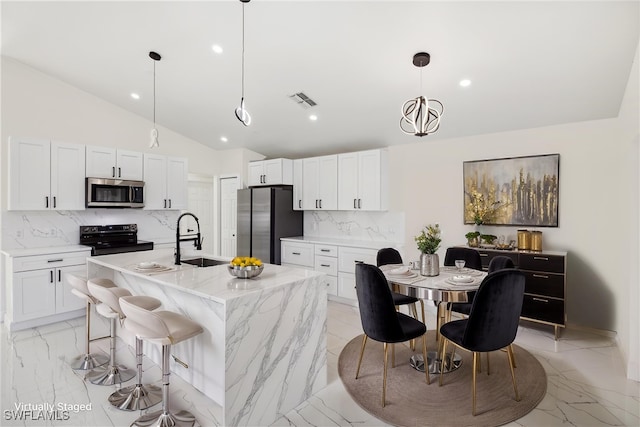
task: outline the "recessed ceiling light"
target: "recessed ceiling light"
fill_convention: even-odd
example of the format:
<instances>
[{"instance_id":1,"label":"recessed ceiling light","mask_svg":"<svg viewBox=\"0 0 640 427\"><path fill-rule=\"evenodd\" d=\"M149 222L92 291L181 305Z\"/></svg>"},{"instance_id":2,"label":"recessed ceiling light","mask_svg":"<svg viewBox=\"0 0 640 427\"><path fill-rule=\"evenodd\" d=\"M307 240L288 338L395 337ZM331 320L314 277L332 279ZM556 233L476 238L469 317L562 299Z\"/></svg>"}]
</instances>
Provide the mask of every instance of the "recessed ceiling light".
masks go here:
<instances>
[{"instance_id":1,"label":"recessed ceiling light","mask_svg":"<svg viewBox=\"0 0 640 427\"><path fill-rule=\"evenodd\" d=\"M312 115L309 116L309 119L312 121L317 121L318 117L317 116L312 114Z\"/></svg>"},{"instance_id":2,"label":"recessed ceiling light","mask_svg":"<svg viewBox=\"0 0 640 427\"><path fill-rule=\"evenodd\" d=\"M469 79L464 79L459 82L459 85L463 87L467 87L470 86L471 82Z\"/></svg>"},{"instance_id":3,"label":"recessed ceiling light","mask_svg":"<svg viewBox=\"0 0 640 427\"><path fill-rule=\"evenodd\" d=\"M226 143L228 142L228 138L224 136L223 135L220 139L221 142Z\"/></svg>"},{"instance_id":4,"label":"recessed ceiling light","mask_svg":"<svg viewBox=\"0 0 640 427\"><path fill-rule=\"evenodd\" d=\"M130 95L133 99L138 100L140 99L140 95L136 93L131 93Z\"/></svg>"},{"instance_id":5,"label":"recessed ceiling light","mask_svg":"<svg viewBox=\"0 0 640 427\"><path fill-rule=\"evenodd\" d=\"M220 46L216 44L214 44L213 46L212 44L212 49L215 53L219 54L223 53L223 48Z\"/></svg>"}]
</instances>

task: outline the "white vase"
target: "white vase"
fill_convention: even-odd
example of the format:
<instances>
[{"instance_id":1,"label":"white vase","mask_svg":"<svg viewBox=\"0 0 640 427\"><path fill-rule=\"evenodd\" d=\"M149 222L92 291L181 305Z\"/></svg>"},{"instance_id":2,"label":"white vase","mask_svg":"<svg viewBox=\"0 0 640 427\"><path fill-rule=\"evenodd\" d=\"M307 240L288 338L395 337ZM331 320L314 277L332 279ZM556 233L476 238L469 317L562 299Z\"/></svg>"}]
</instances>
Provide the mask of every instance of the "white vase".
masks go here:
<instances>
[{"instance_id":1,"label":"white vase","mask_svg":"<svg viewBox=\"0 0 640 427\"><path fill-rule=\"evenodd\" d=\"M439 276L439 258L438 254L430 254L422 253L420 257L420 274L423 276Z\"/></svg>"}]
</instances>

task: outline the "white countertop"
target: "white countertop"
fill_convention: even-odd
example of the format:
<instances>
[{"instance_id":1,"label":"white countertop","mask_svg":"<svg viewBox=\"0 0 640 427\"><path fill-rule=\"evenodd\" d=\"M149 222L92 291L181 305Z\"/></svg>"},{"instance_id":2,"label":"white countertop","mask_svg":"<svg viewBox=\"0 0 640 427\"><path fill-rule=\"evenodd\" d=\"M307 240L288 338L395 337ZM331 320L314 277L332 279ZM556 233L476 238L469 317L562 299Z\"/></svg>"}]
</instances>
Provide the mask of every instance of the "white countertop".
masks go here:
<instances>
[{"instance_id":1,"label":"white countertop","mask_svg":"<svg viewBox=\"0 0 640 427\"><path fill-rule=\"evenodd\" d=\"M50 247L28 248L3 249L1 253L10 257L19 257L43 255L57 254L73 252L86 251L88 256L90 256L91 247L83 245L70 245L66 246L54 246Z\"/></svg>"},{"instance_id":2,"label":"white countertop","mask_svg":"<svg viewBox=\"0 0 640 427\"><path fill-rule=\"evenodd\" d=\"M177 289L222 303L226 301L253 293L258 293L300 280L324 274L303 269L269 264L264 264L264 269L260 276L250 279L239 279L230 275L225 264L211 267L195 267L188 264L174 265L173 249L153 249L155 250L98 256L87 258L88 263L94 263L127 274L140 277L155 283ZM172 270L152 273L142 272L135 268L140 262L155 262ZM203 257L227 261L231 258L218 257L196 251L186 251L181 258Z\"/></svg>"},{"instance_id":3,"label":"white countertop","mask_svg":"<svg viewBox=\"0 0 640 427\"><path fill-rule=\"evenodd\" d=\"M331 238L311 236L300 236L294 237L281 238L281 241L287 241L304 243L319 244L354 247L372 249L378 249L388 247L399 247L398 243L387 241L362 241L337 238Z\"/></svg>"}]
</instances>

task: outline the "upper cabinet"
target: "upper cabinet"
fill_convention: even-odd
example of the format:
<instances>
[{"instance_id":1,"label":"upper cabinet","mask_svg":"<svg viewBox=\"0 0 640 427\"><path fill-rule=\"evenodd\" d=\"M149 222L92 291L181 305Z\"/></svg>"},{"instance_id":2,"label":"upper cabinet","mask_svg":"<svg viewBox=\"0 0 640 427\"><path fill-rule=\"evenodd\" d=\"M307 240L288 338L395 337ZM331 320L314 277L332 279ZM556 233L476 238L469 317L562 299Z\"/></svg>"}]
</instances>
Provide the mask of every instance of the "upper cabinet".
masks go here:
<instances>
[{"instance_id":1,"label":"upper cabinet","mask_svg":"<svg viewBox=\"0 0 640 427\"><path fill-rule=\"evenodd\" d=\"M167 209L178 210L187 209L187 192L188 170L188 162L186 158L168 157L163 155L149 154L144 154L144 197L145 209L154 210L162 210Z\"/></svg>"},{"instance_id":2,"label":"upper cabinet","mask_svg":"<svg viewBox=\"0 0 640 427\"><path fill-rule=\"evenodd\" d=\"M8 210L83 210L85 206L85 198L84 194L85 186L85 145L65 143L54 141L26 138L10 138L9 145L9 187Z\"/></svg>"},{"instance_id":3,"label":"upper cabinet","mask_svg":"<svg viewBox=\"0 0 640 427\"><path fill-rule=\"evenodd\" d=\"M379 149L338 155L338 210L365 210L372 211L388 209L388 158L387 151Z\"/></svg>"},{"instance_id":4,"label":"upper cabinet","mask_svg":"<svg viewBox=\"0 0 640 427\"><path fill-rule=\"evenodd\" d=\"M107 147L86 146L86 177L108 178L143 181L143 153Z\"/></svg>"},{"instance_id":5,"label":"upper cabinet","mask_svg":"<svg viewBox=\"0 0 640 427\"><path fill-rule=\"evenodd\" d=\"M293 160L280 158L278 159L274 159L250 162L248 168L248 186L254 186L279 185L293 185Z\"/></svg>"},{"instance_id":6,"label":"upper cabinet","mask_svg":"<svg viewBox=\"0 0 640 427\"><path fill-rule=\"evenodd\" d=\"M302 210L337 210L338 207L337 200L338 155L330 155L303 159Z\"/></svg>"},{"instance_id":7,"label":"upper cabinet","mask_svg":"<svg viewBox=\"0 0 640 427\"><path fill-rule=\"evenodd\" d=\"M303 205L302 207L303 199L303 159L297 159L293 161L293 210L303 210Z\"/></svg>"}]
</instances>

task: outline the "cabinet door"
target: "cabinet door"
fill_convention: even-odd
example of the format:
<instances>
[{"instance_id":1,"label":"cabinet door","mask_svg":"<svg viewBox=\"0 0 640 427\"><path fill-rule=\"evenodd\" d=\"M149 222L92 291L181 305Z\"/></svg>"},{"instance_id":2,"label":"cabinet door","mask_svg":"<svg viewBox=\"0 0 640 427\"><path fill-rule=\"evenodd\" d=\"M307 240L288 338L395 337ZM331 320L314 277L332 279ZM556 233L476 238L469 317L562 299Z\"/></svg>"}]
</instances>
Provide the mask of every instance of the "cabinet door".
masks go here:
<instances>
[{"instance_id":1,"label":"cabinet door","mask_svg":"<svg viewBox=\"0 0 640 427\"><path fill-rule=\"evenodd\" d=\"M167 160L167 190L168 208L180 210L187 209L188 199L188 162L186 158L181 158L169 157Z\"/></svg>"},{"instance_id":2,"label":"cabinet door","mask_svg":"<svg viewBox=\"0 0 640 427\"><path fill-rule=\"evenodd\" d=\"M293 210L302 210L303 208L302 204L303 196L303 159L297 159L293 161Z\"/></svg>"},{"instance_id":3,"label":"cabinet door","mask_svg":"<svg viewBox=\"0 0 640 427\"><path fill-rule=\"evenodd\" d=\"M40 270L20 272L13 275L13 317L14 321L22 321L46 316L55 314L56 287L55 280L55 269L48 269L44 270Z\"/></svg>"},{"instance_id":4,"label":"cabinet door","mask_svg":"<svg viewBox=\"0 0 640 427\"><path fill-rule=\"evenodd\" d=\"M248 186L255 186L266 185L263 181L264 169L264 161L257 161L255 162L250 162L248 168Z\"/></svg>"},{"instance_id":5,"label":"cabinet door","mask_svg":"<svg viewBox=\"0 0 640 427\"><path fill-rule=\"evenodd\" d=\"M63 267L55 269L56 292L55 293L55 309L56 313L62 313L76 310L84 308L86 304L84 300L76 296L71 293L72 287L68 281L67 276L69 274L76 274L80 276L86 276L87 272L86 264L73 266Z\"/></svg>"},{"instance_id":6,"label":"cabinet door","mask_svg":"<svg viewBox=\"0 0 640 427\"><path fill-rule=\"evenodd\" d=\"M264 168L264 184L270 185L285 184L283 180L283 159L271 159L263 162Z\"/></svg>"},{"instance_id":7,"label":"cabinet door","mask_svg":"<svg viewBox=\"0 0 640 427\"><path fill-rule=\"evenodd\" d=\"M50 192L50 141L25 138L11 138L9 142L9 161L8 165L9 175L9 191L8 210L43 210L51 207Z\"/></svg>"},{"instance_id":8,"label":"cabinet door","mask_svg":"<svg viewBox=\"0 0 640 427\"><path fill-rule=\"evenodd\" d=\"M318 181L318 193L320 201L319 206L322 210L338 210L337 195L338 162L337 155L319 157L320 159Z\"/></svg>"},{"instance_id":9,"label":"cabinet door","mask_svg":"<svg viewBox=\"0 0 640 427\"><path fill-rule=\"evenodd\" d=\"M116 164L117 168L116 173L116 177L120 179L143 181L143 153L125 150L117 150L116 157L117 157Z\"/></svg>"},{"instance_id":10,"label":"cabinet door","mask_svg":"<svg viewBox=\"0 0 640 427\"><path fill-rule=\"evenodd\" d=\"M318 190L318 184L320 169L320 161L318 157L313 158L307 158L303 159L303 197L302 202L303 210L317 210L319 197Z\"/></svg>"},{"instance_id":11,"label":"cabinet door","mask_svg":"<svg viewBox=\"0 0 640 427\"><path fill-rule=\"evenodd\" d=\"M356 301L357 299L356 287L355 274L346 273L340 272L338 275L337 296L348 299Z\"/></svg>"},{"instance_id":12,"label":"cabinet door","mask_svg":"<svg viewBox=\"0 0 640 427\"><path fill-rule=\"evenodd\" d=\"M112 178L116 178L116 149L108 147L86 146L86 177Z\"/></svg>"},{"instance_id":13,"label":"cabinet door","mask_svg":"<svg viewBox=\"0 0 640 427\"><path fill-rule=\"evenodd\" d=\"M359 177L358 170L358 154L356 153L338 154L338 210L354 210L358 209L357 201L358 197L358 181Z\"/></svg>"},{"instance_id":14,"label":"cabinet door","mask_svg":"<svg viewBox=\"0 0 640 427\"><path fill-rule=\"evenodd\" d=\"M144 180L145 184L144 189L144 209L153 209L155 210L167 208L168 204L166 193L167 191L167 159L165 156L152 154L144 154Z\"/></svg>"},{"instance_id":15,"label":"cabinet door","mask_svg":"<svg viewBox=\"0 0 640 427\"><path fill-rule=\"evenodd\" d=\"M50 207L54 209L63 210L85 210L85 145L56 142L54 140L51 144L51 198Z\"/></svg>"},{"instance_id":16,"label":"cabinet door","mask_svg":"<svg viewBox=\"0 0 640 427\"><path fill-rule=\"evenodd\" d=\"M358 209L363 210L383 210L387 208L383 203L382 195L383 191L382 179L384 174L386 180L386 168L383 167L381 160L381 150L370 150L358 153L358 166L357 171L358 192L357 201Z\"/></svg>"}]
</instances>

